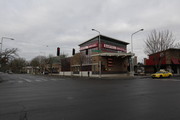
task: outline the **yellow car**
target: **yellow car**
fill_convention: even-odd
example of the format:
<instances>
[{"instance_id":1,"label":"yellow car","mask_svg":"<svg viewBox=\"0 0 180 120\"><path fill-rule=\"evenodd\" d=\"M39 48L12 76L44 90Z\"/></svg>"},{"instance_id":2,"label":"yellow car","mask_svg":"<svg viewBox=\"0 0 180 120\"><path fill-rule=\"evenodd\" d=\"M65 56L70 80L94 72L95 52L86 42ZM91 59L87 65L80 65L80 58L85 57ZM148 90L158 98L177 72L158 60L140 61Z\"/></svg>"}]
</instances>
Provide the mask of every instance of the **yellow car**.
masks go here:
<instances>
[{"instance_id":1,"label":"yellow car","mask_svg":"<svg viewBox=\"0 0 180 120\"><path fill-rule=\"evenodd\" d=\"M173 76L173 74L169 72L165 71L161 71L157 72L151 75L152 78L160 78L169 77Z\"/></svg>"}]
</instances>

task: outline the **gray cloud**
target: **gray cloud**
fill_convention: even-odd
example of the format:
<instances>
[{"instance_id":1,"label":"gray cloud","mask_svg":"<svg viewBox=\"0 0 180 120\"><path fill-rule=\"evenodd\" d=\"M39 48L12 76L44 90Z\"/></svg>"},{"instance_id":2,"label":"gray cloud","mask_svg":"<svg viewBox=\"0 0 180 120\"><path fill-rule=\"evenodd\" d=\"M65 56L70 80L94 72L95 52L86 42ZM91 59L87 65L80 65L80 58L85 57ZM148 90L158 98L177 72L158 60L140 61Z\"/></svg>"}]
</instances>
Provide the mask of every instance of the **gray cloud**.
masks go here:
<instances>
[{"instance_id":1,"label":"gray cloud","mask_svg":"<svg viewBox=\"0 0 180 120\"><path fill-rule=\"evenodd\" d=\"M144 41L151 30L155 29L160 30L164 30L168 29L172 31L176 39L176 42L180 42L180 28L180 13L179 6L180 2L177 0L170 1L168 0L152 0L148 1L140 0L132 1L134 0L98 0L94 1L90 0L25 0L9 0L3 1L1 0L0 3L0 36L6 36L15 38L15 41L6 40L3 44L3 48L10 48L15 47L20 49L19 53L21 57L24 57L29 60L38 55L56 54L56 49L58 46L61 47L61 51L70 55L72 48L76 48L76 52L78 49L78 44L87 40L93 37L98 34L90 30L93 28L98 29L102 34L128 42L130 42L130 37L132 33L144 27L144 31L134 35L133 38L134 51L139 58L137 59L141 62L143 58L147 56L144 53ZM130 47L127 48L130 50Z\"/></svg>"}]
</instances>

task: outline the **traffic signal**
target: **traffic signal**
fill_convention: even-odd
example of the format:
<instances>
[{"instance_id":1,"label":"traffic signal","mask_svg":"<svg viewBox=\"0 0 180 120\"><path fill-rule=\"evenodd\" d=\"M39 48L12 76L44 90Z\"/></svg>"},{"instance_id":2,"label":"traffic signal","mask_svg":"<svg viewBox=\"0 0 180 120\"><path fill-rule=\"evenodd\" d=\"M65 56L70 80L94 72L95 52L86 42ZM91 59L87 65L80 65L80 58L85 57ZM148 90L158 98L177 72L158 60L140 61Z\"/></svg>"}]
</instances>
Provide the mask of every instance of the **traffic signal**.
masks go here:
<instances>
[{"instance_id":1,"label":"traffic signal","mask_svg":"<svg viewBox=\"0 0 180 120\"><path fill-rule=\"evenodd\" d=\"M88 49L86 49L86 55L88 55Z\"/></svg>"},{"instance_id":2,"label":"traffic signal","mask_svg":"<svg viewBox=\"0 0 180 120\"><path fill-rule=\"evenodd\" d=\"M75 55L75 49L73 47L72 54L73 55Z\"/></svg>"},{"instance_id":3,"label":"traffic signal","mask_svg":"<svg viewBox=\"0 0 180 120\"><path fill-rule=\"evenodd\" d=\"M60 48L58 46L57 51L57 56L60 56Z\"/></svg>"}]
</instances>

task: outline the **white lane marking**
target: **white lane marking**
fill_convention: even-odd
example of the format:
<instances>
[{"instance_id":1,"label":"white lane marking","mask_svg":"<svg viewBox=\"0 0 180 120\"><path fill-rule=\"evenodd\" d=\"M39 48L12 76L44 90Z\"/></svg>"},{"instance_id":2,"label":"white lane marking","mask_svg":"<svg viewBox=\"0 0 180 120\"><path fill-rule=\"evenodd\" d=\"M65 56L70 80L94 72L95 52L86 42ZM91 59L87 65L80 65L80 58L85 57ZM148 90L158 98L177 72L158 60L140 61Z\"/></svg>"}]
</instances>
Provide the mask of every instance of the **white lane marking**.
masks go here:
<instances>
[{"instance_id":1,"label":"white lane marking","mask_svg":"<svg viewBox=\"0 0 180 120\"><path fill-rule=\"evenodd\" d=\"M34 81L38 82L42 82L42 80L35 79L37 80Z\"/></svg>"},{"instance_id":2,"label":"white lane marking","mask_svg":"<svg viewBox=\"0 0 180 120\"><path fill-rule=\"evenodd\" d=\"M25 79L22 80L25 80L27 82L33 82L31 80L23 78Z\"/></svg>"},{"instance_id":3,"label":"white lane marking","mask_svg":"<svg viewBox=\"0 0 180 120\"><path fill-rule=\"evenodd\" d=\"M47 81L49 80L43 79L41 80L43 81Z\"/></svg>"},{"instance_id":4,"label":"white lane marking","mask_svg":"<svg viewBox=\"0 0 180 120\"><path fill-rule=\"evenodd\" d=\"M49 80L56 81L60 81L58 80L64 81L66 79L51 79Z\"/></svg>"},{"instance_id":5,"label":"white lane marking","mask_svg":"<svg viewBox=\"0 0 180 120\"><path fill-rule=\"evenodd\" d=\"M15 83L17 81L7 81L10 83Z\"/></svg>"},{"instance_id":6,"label":"white lane marking","mask_svg":"<svg viewBox=\"0 0 180 120\"><path fill-rule=\"evenodd\" d=\"M53 81L57 81L57 79L49 79Z\"/></svg>"},{"instance_id":7,"label":"white lane marking","mask_svg":"<svg viewBox=\"0 0 180 120\"><path fill-rule=\"evenodd\" d=\"M23 81L16 81L19 83L23 83Z\"/></svg>"}]
</instances>

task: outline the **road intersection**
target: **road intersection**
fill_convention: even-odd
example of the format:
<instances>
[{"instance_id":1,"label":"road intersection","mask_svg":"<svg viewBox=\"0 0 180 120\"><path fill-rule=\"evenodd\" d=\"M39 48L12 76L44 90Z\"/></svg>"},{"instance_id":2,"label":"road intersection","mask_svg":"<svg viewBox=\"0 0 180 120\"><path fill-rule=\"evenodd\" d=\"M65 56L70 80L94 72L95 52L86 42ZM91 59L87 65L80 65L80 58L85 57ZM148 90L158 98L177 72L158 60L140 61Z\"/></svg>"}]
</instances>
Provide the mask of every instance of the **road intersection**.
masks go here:
<instances>
[{"instance_id":1,"label":"road intersection","mask_svg":"<svg viewBox=\"0 0 180 120\"><path fill-rule=\"evenodd\" d=\"M20 74L7 74L1 73L0 78L4 81L0 83L0 120L69 120L121 120L159 120L180 119L179 111L180 112L179 100L180 102L180 85L179 78L173 77L169 79L154 79L146 77L142 78L138 77L134 79L104 79L82 78L76 78L45 76L34 75Z\"/></svg>"}]
</instances>

